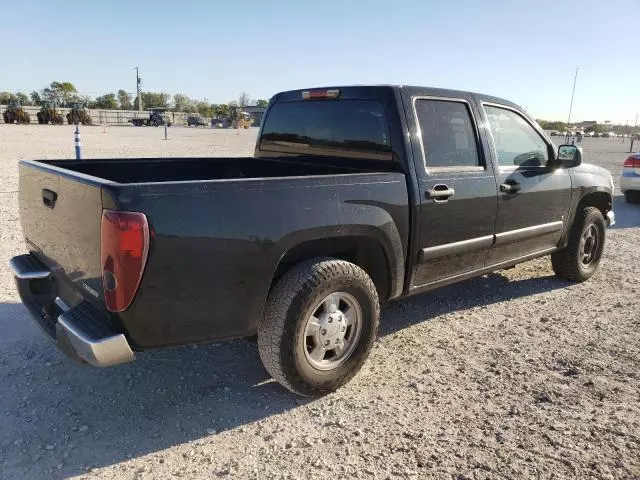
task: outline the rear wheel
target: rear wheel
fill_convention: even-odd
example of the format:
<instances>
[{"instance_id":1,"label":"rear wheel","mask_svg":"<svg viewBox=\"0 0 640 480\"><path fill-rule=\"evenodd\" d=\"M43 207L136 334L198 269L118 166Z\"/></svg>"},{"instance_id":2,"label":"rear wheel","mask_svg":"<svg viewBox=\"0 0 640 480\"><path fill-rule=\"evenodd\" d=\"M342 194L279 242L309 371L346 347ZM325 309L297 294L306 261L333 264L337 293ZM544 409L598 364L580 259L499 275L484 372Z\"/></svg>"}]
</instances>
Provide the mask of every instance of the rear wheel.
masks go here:
<instances>
[{"instance_id":1,"label":"rear wheel","mask_svg":"<svg viewBox=\"0 0 640 480\"><path fill-rule=\"evenodd\" d=\"M555 273L559 276L577 282L582 282L590 278L597 270L600 263L605 241L605 222L602 213L596 207L585 207L577 213L570 234L567 246L563 249L551 255L552 265Z\"/></svg>"},{"instance_id":2,"label":"rear wheel","mask_svg":"<svg viewBox=\"0 0 640 480\"><path fill-rule=\"evenodd\" d=\"M640 203L640 191L635 191L627 190L625 193L625 201L628 203L632 204L636 204Z\"/></svg>"},{"instance_id":3,"label":"rear wheel","mask_svg":"<svg viewBox=\"0 0 640 480\"><path fill-rule=\"evenodd\" d=\"M262 320L259 325L258 338L260 356L267 371L280 383L293 392L305 396L318 396L334 390L347 383L359 370L368 356L377 333L379 318L379 302L375 286L366 272L356 265L342 260L320 258L306 261L294 267L280 279L270 293Z\"/></svg>"}]
</instances>

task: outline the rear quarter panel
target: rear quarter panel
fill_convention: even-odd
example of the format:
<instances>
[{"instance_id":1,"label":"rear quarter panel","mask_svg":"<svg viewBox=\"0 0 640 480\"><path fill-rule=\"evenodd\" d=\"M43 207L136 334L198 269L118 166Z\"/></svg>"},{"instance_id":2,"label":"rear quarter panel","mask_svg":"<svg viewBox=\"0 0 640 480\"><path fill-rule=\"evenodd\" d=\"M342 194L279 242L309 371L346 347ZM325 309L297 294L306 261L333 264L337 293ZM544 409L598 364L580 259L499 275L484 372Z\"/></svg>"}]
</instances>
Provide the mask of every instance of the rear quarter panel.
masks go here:
<instances>
[{"instance_id":1,"label":"rear quarter panel","mask_svg":"<svg viewBox=\"0 0 640 480\"><path fill-rule=\"evenodd\" d=\"M152 233L152 243L148 262L139 290L132 306L120 315L131 339L140 348L180 344L249 335L255 333L278 262L289 249L301 242L339 236L364 236L376 238L383 247L393 270L397 272L401 290L406 255L409 224L408 196L405 176L400 173L367 173L326 176L199 182L173 182L106 187L102 190L104 207L144 212L148 217Z\"/></svg>"}]
</instances>

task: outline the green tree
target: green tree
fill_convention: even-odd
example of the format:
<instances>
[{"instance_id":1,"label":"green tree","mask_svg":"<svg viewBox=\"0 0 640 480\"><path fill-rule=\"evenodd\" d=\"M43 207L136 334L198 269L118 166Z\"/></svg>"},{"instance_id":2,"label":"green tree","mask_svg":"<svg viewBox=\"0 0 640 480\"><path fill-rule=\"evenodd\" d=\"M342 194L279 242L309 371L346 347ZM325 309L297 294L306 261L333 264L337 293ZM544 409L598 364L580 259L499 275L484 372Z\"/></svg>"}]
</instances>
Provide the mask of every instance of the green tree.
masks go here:
<instances>
[{"instance_id":1,"label":"green tree","mask_svg":"<svg viewBox=\"0 0 640 480\"><path fill-rule=\"evenodd\" d=\"M17 92L16 96L22 105L27 105L25 106L32 105L32 103L30 97L26 94L22 92Z\"/></svg>"},{"instance_id":2,"label":"green tree","mask_svg":"<svg viewBox=\"0 0 640 480\"><path fill-rule=\"evenodd\" d=\"M168 108L170 98L171 98L169 94L165 93L145 92L141 93L142 106L144 109L159 108ZM137 97L134 102L134 109L137 110L138 108L138 102Z\"/></svg>"},{"instance_id":3,"label":"green tree","mask_svg":"<svg viewBox=\"0 0 640 480\"><path fill-rule=\"evenodd\" d=\"M34 90L35 91L32 91L30 95L32 103L35 105L40 106L43 102L40 93Z\"/></svg>"},{"instance_id":4,"label":"green tree","mask_svg":"<svg viewBox=\"0 0 640 480\"><path fill-rule=\"evenodd\" d=\"M132 106L131 98L129 94L124 90L120 89L117 94L120 109L125 110L130 110Z\"/></svg>"},{"instance_id":5,"label":"green tree","mask_svg":"<svg viewBox=\"0 0 640 480\"><path fill-rule=\"evenodd\" d=\"M535 120L540 126L544 130L563 131L563 132L567 130L567 126L565 122L558 121Z\"/></svg>"},{"instance_id":6,"label":"green tree","mask_svg":"<svg viewBox=\"0 0 640 480\"><path fill-rule=\"evenodd\" d=\"M116 94L111 93L96 98L94 101L89 103L90 108L105 109L114 110L118 108L118 103L116 99Z\"/></svg>"},{"instance_id":7,"label":"green tree","mask_svg":"<svg viewBox=\"0 0 640 480\"><path fill-rule=\"evenodd\" d=\"M4 92L0 92L0 104L5 105L17 99L16 95L15 94L11 92L3 91Z\"/></svg>"},{"instance_id":8,"label":"green tree","mask_svg":"<svg viewBox=\"0 0 640 480\"><path fill-rule=\"evenodd\" d=\"M181 94L175 94L173 97L173 102L174 106L173 110L179 112L185 112L190 113L196 111L196 108L193 101L187 95Z\"/></svg>"},{"instance_id":9,"label":"green tree","mask_svg":"<svg viewBox=\"0 0 640 480\"><path fill-rule=\"evenodd\" d=\"M29 96L22 92L13 93L11 92L4 91L0 93L0 104L7 104L11 101L18 101L22 105L32 105L31 98L30 100Z\"/></svg>"},{"instance_id":10,"label":"green tree","mask_svg":"<svg viewBox=\"0 0 640 480\"><path fill-rule=\"evenodd\" d=\"M230 108L228 104L219 104L221 105L217 105L214 109L214 112L216 116L224 118L228 117L230 113Z\"/></svg>"},{"instance_id":11,"label":"green tree","mask_svg":"<svg viewBox=\"0 0 640 480\"><path fill-rule=\"evenodd\" d=\"M208 117L212 117L213 116L214 106L204 101L201 101L196 103L196 109L198 113L202 116Z\"/></svg>"},{"instance_id":12,"label":"green tree","mask_svg":"<svg viewBox=\"0 0 640 480\"><path fill-rule=\"evenodd\" d=\"M61 82L53 81L49 86L44 88L42 92L42 96L45 100L54 102L58 105L65 107L69 106L74 103L80 101L80 98L76 88L71 82Z\"/></svg>"},{"instance_id":13,"label":"green tree","mask_svg":"<svg viewBox=\"0 0 640 480\"><path fill-rule=\"evenodd\" d=\"M257 106L260 107L266 108L268 105L268 100L262 99L258 99L256 103Z\"/></svg>"},{"instance_id":14,"label":"green tree","mask_svg":"<svg viewBox=\"0 0 640 480\"><path fill-rule=\"evenodd\" d=\"M79 104L87 108L92 108L91 105L93 101L91 97L87 95L76 95L73 99L69 104L71 107L75 104Z\"/></svg>"},{"instance_id":15,"label":"green tree","mask_svg":"<svg viewBox=\"0 0 640 480\"><path fill-rule=\"evenodd\" d=\"M246 92L242 92L239 96L237 102L237 106L241 107L239 108L244 108L244 107L249 105L251 100L249 96Z\"/></svg>"}]
</instances>

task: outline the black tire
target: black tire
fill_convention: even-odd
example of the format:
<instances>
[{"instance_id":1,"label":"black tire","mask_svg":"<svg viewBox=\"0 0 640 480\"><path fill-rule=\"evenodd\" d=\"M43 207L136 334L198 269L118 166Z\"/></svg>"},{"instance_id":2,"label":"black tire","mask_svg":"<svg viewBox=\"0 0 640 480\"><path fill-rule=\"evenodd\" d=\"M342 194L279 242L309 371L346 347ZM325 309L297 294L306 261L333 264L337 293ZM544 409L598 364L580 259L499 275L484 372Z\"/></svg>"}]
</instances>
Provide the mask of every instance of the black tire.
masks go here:
<instances>
[{"instance_id":1,"label":"black tire","mask_svg":"<svg viewBox=\"0 0 640 480\"><path fill-rule=\"evenodd\" d=\"M597 271L604 248L606 227L603 215L596 207L586 207L578 211L570 231L568 245L563 249L553 253L551 257L553 270L559 276L577 282L582 282L587 280ZM596 239L588 240L589 236Z\"/></svg>"},{"instance_id":2,"label":"black tire","mask_svg":"<svg viewBox=\"0 0 640 480\"><path fill-rule=\"evenodd\" d=\"M633 191L627 190L625 193L625 201L630 204L639 204L640 202L640 191Z\"/></svg>"},{"instance_id":3,"label":"black tire","mask_svg":"<svg viewBox=\"0 0 640 480\"><path fill-rule=\"evenodd\" d=\"M315 258L303 262L295 266L280 278L270 293L258 330L258 342L260 357L266 369L273 378L292 392L304 396L319 396L335 390L349 381L360 369L368 357L377 334L380 311L378 295L372 280L364 270L349 262L328 258ZM354 338L351 353L343 358L334 368L322 370L314 367L308 358L309 346L307 342L307 321L321 306L323 299L334 293L348 296L355 300L361 314L358 336Z\"/></svg>"}]
</instances>

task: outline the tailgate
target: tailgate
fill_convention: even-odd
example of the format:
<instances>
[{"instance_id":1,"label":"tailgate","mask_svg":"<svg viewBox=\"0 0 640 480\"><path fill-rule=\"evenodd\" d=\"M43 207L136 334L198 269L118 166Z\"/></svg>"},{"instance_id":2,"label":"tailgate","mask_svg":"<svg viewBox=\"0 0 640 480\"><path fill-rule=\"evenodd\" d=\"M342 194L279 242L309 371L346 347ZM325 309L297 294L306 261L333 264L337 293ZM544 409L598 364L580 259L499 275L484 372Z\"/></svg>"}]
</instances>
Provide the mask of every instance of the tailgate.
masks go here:
<instances>
[{"instance_id":1,"label":"tailgate","mask_svg":"<svg viewBox=\"0 0 640 480\"><path fill-rule=\"evenodd\" d=\"M21 162L19 191L20 215L23 232L29 251L34 254L51 269L55 277L60 297L67 302L73 303L80 297L86 299L103 308L103 295L100 260L100 240L102 205L101 185L97 182L88 181L85 176L73 172L27 162Z\"/></svg>"}]
</instances>

